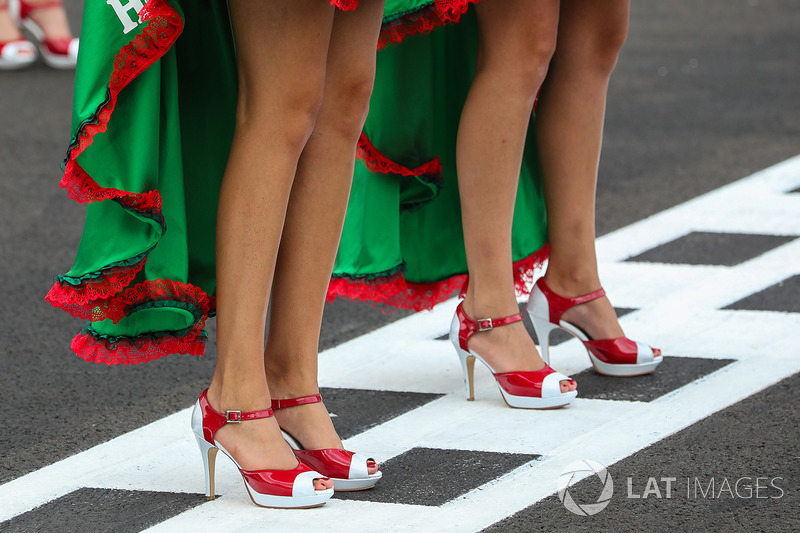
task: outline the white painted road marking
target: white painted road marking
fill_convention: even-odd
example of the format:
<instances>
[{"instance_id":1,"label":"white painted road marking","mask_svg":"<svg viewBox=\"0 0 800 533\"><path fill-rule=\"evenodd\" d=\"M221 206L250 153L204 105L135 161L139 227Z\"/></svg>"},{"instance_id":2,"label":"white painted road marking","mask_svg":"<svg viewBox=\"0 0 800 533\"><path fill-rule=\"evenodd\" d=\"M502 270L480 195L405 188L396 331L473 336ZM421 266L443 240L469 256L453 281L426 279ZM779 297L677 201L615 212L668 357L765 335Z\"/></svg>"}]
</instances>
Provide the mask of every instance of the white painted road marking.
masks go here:
<instances>
[{"instance_id":1,"label":"white painted road marking","mask_svg":"<svg viewBox=\"0 0 800 533\"><path fill-rule=\"evenodd\" d=\"M800 330L800 314L719 309L800 272L800 238L733 267L624 263L625 259L694 231L800 236L800 195L785 193L800 186L800 156L604 236L597 243L603 281L615 305L639 309L620 320L629 336L663 348L669 354L737 361L650 403L578 399L567 409L542 412L507 409L487 371L477 373L476 402L465 402L459 364L448 342L433 340L447 332L455 301L445 302L430 312L417 313L320 354L321 386L440 393L447 395L345 441L348 448L368 452L383 462L416 446L439 448L544 454L540 458L439 507L333 500L321 510L298 512L259 509L251 504L230 461L219 461L217 491L225 497L197 507L155 526L147 531L254 531L268 523L270 530L307 529L318 531L362 530L477 531L556 492L559 472L573 460L587 458L608 466L659 440L800 371L800 345L789 334ZM0 523L82 487L197 493L202 492L203 474L196 446L188 428L188 409L0 486ZM589 367L589 358L575 340L553 347L552 364L562 372L573 374Z\"/></svg>"}]
</instances>

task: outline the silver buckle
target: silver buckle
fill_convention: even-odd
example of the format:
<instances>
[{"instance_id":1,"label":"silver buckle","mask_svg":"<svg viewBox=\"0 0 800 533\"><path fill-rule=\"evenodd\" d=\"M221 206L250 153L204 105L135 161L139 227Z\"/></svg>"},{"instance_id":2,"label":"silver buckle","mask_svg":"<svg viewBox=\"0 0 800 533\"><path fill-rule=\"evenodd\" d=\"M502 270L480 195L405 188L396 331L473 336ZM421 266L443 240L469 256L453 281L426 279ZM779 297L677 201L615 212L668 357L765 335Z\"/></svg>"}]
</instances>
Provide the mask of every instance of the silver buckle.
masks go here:
<instances>
[{"instance_id":1,"label":"silver buckle","mask_svg":"<svg viewBox=\"0 0 800 533\"><path fill-rule=\"evenodd\" d=\"M242 419L242 412L239 410L229 410L225 412L226 417L226 421L230 423L241 423Z\"/></svg>"},{"instance_id":2,"label":"silver buckle","mask_svg":"<svg viewBox=\"0 0 800 533\"><path fill-rule=\"evenodd\" d=\"M478 331L480 332L487 331L493 329L493 325L492 320L491 318L484 318L486 319L481 319L477 321L479 326ZM483 324L488 323L488 326Z\"/></svg>"}]
</instances>

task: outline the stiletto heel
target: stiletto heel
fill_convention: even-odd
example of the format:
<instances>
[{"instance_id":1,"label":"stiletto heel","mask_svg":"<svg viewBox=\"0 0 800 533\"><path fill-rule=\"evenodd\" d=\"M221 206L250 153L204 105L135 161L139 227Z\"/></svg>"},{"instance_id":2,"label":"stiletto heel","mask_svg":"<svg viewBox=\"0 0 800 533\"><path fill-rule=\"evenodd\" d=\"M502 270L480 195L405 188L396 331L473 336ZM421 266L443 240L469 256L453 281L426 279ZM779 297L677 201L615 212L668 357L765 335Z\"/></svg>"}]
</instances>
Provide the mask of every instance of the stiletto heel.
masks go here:
<instances>
[{"instance_id":1,"label":"stiletto heel","mask_svg":"<svg viewBox=\"0 0 800 533\"><path fill-rule=\"evenodd\" d=\"M465 381L465 386L467 398L468 401L474 401L474 373L475 357L467 352L457 347L456 350L460 360Z\"/></svg>"},{"instance_id":2,"label":"stiletto heel","mask_svg":"<svg viewBox=\"0 0 800 533\"><path fill-rule=\"evenodd\" d=\"M204 466L206 485L206 496L209 501L215 499L215 462L218 449L213 445L205 441L203 437L196 434L195 435L200 450Z\"/></svg>"},{"instance_id":3,"label":"stiletto heel","mask_svg":"<svg viewBox=\"0 0 800 533\"><path fill-rule=\"evenodd\" d=\"M460 343L453 342L453 339L458 339L461 325L454 315L451 327L449 337L453 344L460 361L464 378L465 390L468 401L474 401L474 371L476 358L469 351L462 349Z\"/></svg>"},{"instance_id":4,"label":"stiletto heel","mask_svg":"<svg viewBox=\"0 0 800 533\"><path fill-rule=\"evenodd\" d=\"M301 461L332 480L334 484L334 491L354 491L372 488L382 477L382 472L378 471L371 475L368 470L370 464L375 465L375 460L363 454L336 448L318 449L305 449L296 438L282 429L282 434L289 445L294 449L297 456ZM321 394L288 399L272 400L271 410L275 411L286 408L322 402Z\"/></svg>"},{"instance_id":5,"label":"stiletto heel","mask_svg":"<svg viewBox=\"0 0 800 533\"><path fill-rule=\"evenodd\" d=\"M605 291L601 289L588 294L572 298L563 297L552 291L542 277L536 283L530 297L526 310L532 322L541 346L543 358L549 362L549 336L553 329L563 329L578 338L584 345L595 369L600 374L619 377L637 376L653 372L662 360L661 351L643 343L634 341L624 337L609 339L594 340L576 325L561 319L562 315L573 306L592 301L605 295Z\"/></svg>"},{"instance_id":6,"label":"stiletto heel","mask_svg":"<svg viewBox=\"0 0 800 533\"><path fill-rule=\"evenodd\" d=\"M468 400L474 400L474 365L476 359L482 362L492 372L504 400L511 408L546 409L561 407L569 404L577 395L577 391L561 392L560 381L571 381L569 377L555 371L546 364L543 369L536 371L497 373L482 357L468 347L468 340L477 332L490 330L497 327L521 321L522 317L518 314L496 319L488 319L473 320L463 311L463 301L458 306L451 325L450 338L461 361Z\"/></svg>"},{"instance_id":7,"label":"stiletto heel","mask_svg":"<svg viewBox=\"0 0 800 533\"><path fill-rule=\"evenodd\" d=\"M326 478L299 461L298 466L290 470L265 470L249 471L242 468L225 448L214 439L216 432L226 424L266 418L273 416L273 409L252 412L228 411L224 414L215 411L209 404L206 389L201 394L195 405L191 423L203 460L206 478L206 495L209 500L215 499L215 459L219 449L231 459L238 468L253 503L263 507L286 508L307 508L323 505L333 494L333 489L318 490L314 489L314 480Z\"/></svg>"},{"instance_id":8,"label":"stiletto heel","mask_svg":"<svg viewBox=\"0 0 800 533\"><path fill-rule=\"evenodd\" d=\"M537 321L534 325L534 329L540 342L541 352L541 356L546 363L550 364L549 350L550 348L550 334L553 330L558 329L558 326L548 323L550 322L544 323Z\"/></svg>"}]
</instances>

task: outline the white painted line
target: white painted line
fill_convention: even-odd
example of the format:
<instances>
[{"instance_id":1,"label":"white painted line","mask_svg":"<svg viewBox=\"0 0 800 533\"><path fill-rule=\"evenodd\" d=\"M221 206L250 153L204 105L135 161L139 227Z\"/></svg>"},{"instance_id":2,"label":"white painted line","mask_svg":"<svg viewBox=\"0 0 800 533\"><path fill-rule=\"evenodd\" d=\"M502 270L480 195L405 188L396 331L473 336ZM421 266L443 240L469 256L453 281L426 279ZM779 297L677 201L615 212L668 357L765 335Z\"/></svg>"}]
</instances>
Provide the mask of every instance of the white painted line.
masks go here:
<instances>
[{"instance_id":1,"label":"white painted line","mask_svg":"<svg viewBox=\"0 0 800 533\"><path fill-rule=\"evenodd\" d=\"M298 512L260 509L251 504L231 463L222 458L217 465L217 491L223 497L195 508L149 529L154 532L191 531L250 531L262 529L334 531L349 530L477 531L553 493L562 467L580 457L609 465L800 370L800 344L792 333L800 330L800 313L721 310L725 306L800 273L800 239L791 241L747 262L732 267L623 263L628 258L693 231L710 231L800 235L800 200L786 192L800 186L800 156L605 236L597 242L602 276L615 305L639 309L620 320L629 335L665 348L665 353L737 361L650 403L578 399L567 409L541 412L508 409L503 403L487 370L478 370L475 402L465 402L459 364L448 342L434 340L447 332L455 301L444 302L432 311L415 314L320 354L321 386L440 393L445 396L349 439L345 445L385 461L417 446L543 455L543 459L531 462L440 507L433 507L334 500L322 509ZM204 476L196 447L188 427L188 409L0 486L1 522L82 487L200 493ZM553 348L552 365L567 373L577 373L590 365L579 343L570 340Z\"/></svg>"},{"instance_id":2,"label":"white painted line","mask_svg":"<svg viewBox=\"0 0 800 533\"><path fill-rule=\"evenodd\" d=\"M716 230L729 232L762 233L766 226L774 230L765 233L779 235L800 235L800 203L792 197L787 198L785 193L800 186L800 155L786 161L649 217L601 237L597 243L599 263L612 263L622 261L694 231L709 231L708 220L719 219L718 213L724 213L727 226L721 224L715 225ZM773 205L780 202L782 209L774 212ZM753 232L747 228L759 228L763 230ZM791 204L792 208L787 208L785 204Z\"/></svg>"},{"instance_id":3,"label":"white painted line","mask_svg":"<svg viewBox=\"0 0 800 533\"><path fill-rule=\"evenodd\" d=\"M102 486L102 479L115 478L118 488L124 488L128 481L127 474L152 461L154 456L163 456L165 467L186 455L183 450L175 454L176 444L183 442L190 432L188 424L189 416L187 409L128 433L102 444L4 484L0 486L0 499L3 503L0 513L0 522L39 506L82 487ZM162 475L163 471L157 469L143 475Z\"/></svg>"}]
</instances>

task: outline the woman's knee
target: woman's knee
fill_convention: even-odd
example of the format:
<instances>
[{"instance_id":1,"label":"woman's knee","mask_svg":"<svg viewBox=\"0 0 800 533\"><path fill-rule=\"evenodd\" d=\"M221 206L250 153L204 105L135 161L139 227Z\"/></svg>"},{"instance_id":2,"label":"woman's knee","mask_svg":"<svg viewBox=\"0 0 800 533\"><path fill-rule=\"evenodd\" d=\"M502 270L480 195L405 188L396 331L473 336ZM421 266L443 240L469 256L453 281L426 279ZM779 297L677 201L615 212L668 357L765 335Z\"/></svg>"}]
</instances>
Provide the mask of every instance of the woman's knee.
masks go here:
<instances>
[{"instance_id":1,"label":"woman's knee","mask_svg":"<svg viewBox=\"0 0 800 533\"><path fill-rule=\"evenodd\" d=\"M626 40L628 29L627 21L615 21L615 23L607 25L598 31L594 36L592 40L593 47L592 53L595 64L609 71L613 70L617 62L621 50Z\"/></svg>"},{"instance_id":2,"label":"woman's knee","mask_svg":"<svg viewBox=\"0 0 800 533\"><path fill-rule=\"evenodd\" d=\"M327 108L325 114L333 118L333 126L342 135L357 138L362 129L368 113L370 99L372 94L374 72L350 72L345 79L328 86L324 104Z\"/></svg>"},{"instance_id":3,"label":"woman's knee","mask_svg":"<svg viewBox=\"0 0 800 533\"><path fill-rule=\"evenodd\" d=\"M497 85L497 90L508 97L518 101L522 104L532 106L536 96L547 74L555 49L555 38L551 39L541 39L527 46L511 49L493 51L483 50L479 54L476 70L476 80L486 80Z\"/></svg>"},{"instance_id":4,"label":"woman's knee","mask_svg":"<svg viewBox=\"0 0 800 533\"><path fill-rule=\"evenodd\" d=\"M280 91L272 90L260 91L256 89L249 90L241 87L237 106L236 125L238 130L251 131L261 136L281 139L291 149L301 151L313 130L322 102L323 93L322 86L309 83L289 86Z\"/></svg>"},{"instance_id":5,"label":"woman's knee","mask_svg":"<svg viewBox=\"0 0 800 533\"><path fill-rule=\"evenodd\" d=\"M538 90L546 76L556 49L556 41L555 35L550 39L545 39L538 42L532 47L530 51L521 56L523 59L517 70L521 83L524 83L526 87L532 88L534 93L538 93Z\"/></svg>"},{"instance_id":6,"label":"woman's knee","mask_svg":"<svg viewBox=\"0 0 800 533\"><path fill-rule=\"evenodd\" d=\"M620 7L608 11L574 12L581 9L579 5L573 7L573 11L566 13L562 25L560 39L556 56L556 60L559 64L564 63L570 64L574 67L590 67L601 72L608 74L614 69L628 33L628 17L627 10Z\"/></svg>"},{"instance_id":7,"label":"woman's knee","mask_svg":"<svg viewBox=\"0 0 800 533\"><path fill-rule=\"evenodd\" d=\"M487 76L480 81L486 81L491 77L495 79L501 91L509 96L516 95L532 102L546 76L557 45L559 3L555 1L509 0L505 2L488 2L476 4L478 16L480 38L476 68L476 77Z\"/></svg>"}]
</instances>

